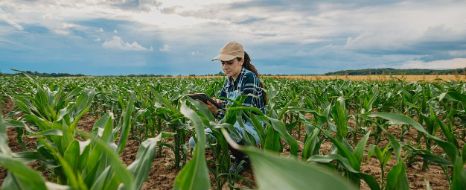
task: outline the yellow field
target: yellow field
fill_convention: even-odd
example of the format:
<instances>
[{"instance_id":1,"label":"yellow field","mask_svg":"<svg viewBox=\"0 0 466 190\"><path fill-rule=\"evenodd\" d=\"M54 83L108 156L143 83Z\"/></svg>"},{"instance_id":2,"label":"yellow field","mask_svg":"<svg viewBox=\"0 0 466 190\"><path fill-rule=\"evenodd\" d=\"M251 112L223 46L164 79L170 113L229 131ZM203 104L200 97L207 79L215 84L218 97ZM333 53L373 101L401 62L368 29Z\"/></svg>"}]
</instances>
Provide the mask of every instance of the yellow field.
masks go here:
<instances>
[{"instance_id":1,"label":"yellow field","mask_svg":"<svg viewBox=\"0 0 466 190\"><path fill-rule=\"evenodd\" d=\"M438 80L447 81L466 81L466 75L345 75L340 75L328 76L324 75L306 76L297 76L299 75L293 76L289 75L287 76L261 76L261 78L279 78L290 79L313 80L331 80L340 79L347 80L362 81L366 81L393 80L400 79L406 81L440 81ZM165 78L218 78L224 76L174 76L172 77L162 77Z\"/></svg>"},{"instance_id":2,"label":"yellow field","mask_svg":"<svg viewBox=\"0 0 466 190\"><path fill-rule=\"evenodd\" d=\"M341 75L329 76L320 75L316 76L262 76L260 77L275 78L297 79L308 80L332 80L336 79L351 80L359 81L366 80L364 81L371 80L393 80L400 79L406 81L435 81L439 80L448 81L466 81L466 75L345 75Z\"/></svg>"}]
</instances>

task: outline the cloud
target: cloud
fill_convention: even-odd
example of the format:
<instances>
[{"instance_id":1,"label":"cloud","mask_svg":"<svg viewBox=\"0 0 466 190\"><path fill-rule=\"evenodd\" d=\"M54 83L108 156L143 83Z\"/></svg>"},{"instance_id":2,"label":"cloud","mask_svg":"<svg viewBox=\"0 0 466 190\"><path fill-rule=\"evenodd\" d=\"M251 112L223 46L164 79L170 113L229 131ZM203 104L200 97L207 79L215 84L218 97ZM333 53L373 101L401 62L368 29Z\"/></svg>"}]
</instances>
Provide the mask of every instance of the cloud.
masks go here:
<instances>
[{"instance_id":1,"label":"cloud","mask_svg":"<svg viewBox=\"0 0 466 190\"><path fill-rule=\"evenodd\" d=\"M2 20L13 27L17 30L21 31L25 29L19 24L13 20L4 15L0 15L0 21Z\"/></svg>"},{"instance_id":2,"label":"cloud","mask_svg":"<svg viewBox=\"0 0 466 190\"><path fill-rule=\"evenodd\" d=\"M64 1L59 3L45 0L25 3L6 0L4 4L10 7L11 12L22 22L40 22L50 27L60 27L62 22L98 19L119 20L124 20L141 27L128 30L149 32L160 31L181 34L188 32L187 38L196 38L196 34L201 30L206 36L218 33L223 33L222 38L230 38L250 40L254 39L255 43L313 43L323 41L332 41L337 38L347 39L345 47L354 50L380 49L382 50L405 47L424 40L423 36L434 28L441 26L451 30L447 30L448 34L452 32L466 33L462 27L465 14L461 8L465 3L451 1L444 3L432 2L426 3L414 2L384 1L377 3L366 1L322 3L303 1L298 1L291 4L285 1L223 1L207 0L194 2L187 0L146 0L142 1L106 0L85 1L76 3ZM168 40L173 40L172 35L163 35ZM19 9L24 10L30 14L22 14ZM31 18L44 18L39 20ZM50 6L44 5L50 2ZM120 31L115 29L109 31Z\"/></svg>"},{"instance_id":3,"label":"cloud","mask_svg":"<svg viewBox=\"0 0 466 190\"><path fill-rule=\"evenodd\" d=\"M159 48L159 51L163 52L167 52L171 50L170 46L166 44L164 44L163 47Z\"/></svg>"},{"instance_id":4,"label":"cloud","mask_svg":"<svg viewBox=\"0 0 466 190\"><path fill-rule=\"evenodd\" d=\"M200 63L210 60L227 41L234 40L241 42L259 66L263 65L267 73L325 72L343 69L352 69L372 67L418 66L423 67L447 60L454 60L466 57L466 28L464 24L466 1L370 1L366 0L321 2L299 0L290 2L282 0L227 0L223 1L211 0L198 1L184 0L94 0L78 1L48 0L28 1L4 0L0 3L0 39L11 41L19 39L15 48L0 44L0 51L11 49L20 50L42 44L40 54L57 54L54 45L63 43L76 50L90 49L88 57L105 52L106 56L118 56L118 51L109 52L106 48L130 51L139 59L147 61L147 65L160 63L160 56L165 56L163 61L189 71L197 64L186 65L186 56L190 56L190 63ZM214 72L213 68L206 68L205 73ZM28 54L14 54L18 56L28 56ZM102 63L109 60L95 60ZM156 51L148 54L154 47Z\"/></svg>"},{"instance_id":5,"label":"cloud","mask_svg":"<svg viewBox=\"0 0 466 190\"><path fill-rule=\"evenodd\" d=\"M71 31L81 31L86 30L87 27L86 27L79 25L71 23L63 22L60 27L59 25L53 27L52 30L54 32L61 35L69 35L73 32Z\"/></svg>"},{"instance_id":6,"label":"cloud","mask_svg":"<svg viewBox=\"0 0 466 190\"><path fill-rule=\"evenodd\" d=\"M199 51L197 49L196 51L192 51L191 54L193 56L198 56L203 54Z\"/></svg>"},{"instance_id":7,"label":"cloud","mask_svg":"<svg viewBox=\"0 0 466 190\"><path fill-rule=\"evenodd\" d=\"M456 59L443 60L439 60L426 62L422 61L409 61L405 63L404 63L398 68L407 69L417 68L422 69L451 69L462 68L466 68L466 58L454 58Z\"/></svg>"},{"instance_id":8,"label":"cloud","mask_svg":"<svg viewBox=\"0 0 466 190\"><path fill-rule=\"evenodd\" d=\"M123 40L121 37L117 36L113 36L111 40L104 41L102 44L102 47L110 49L124 50L131 51L151 51L151 49L146 48L140 45L139 43L135 42L130 43L128 42L123 41Z\"/></svg>"}]
</instances>

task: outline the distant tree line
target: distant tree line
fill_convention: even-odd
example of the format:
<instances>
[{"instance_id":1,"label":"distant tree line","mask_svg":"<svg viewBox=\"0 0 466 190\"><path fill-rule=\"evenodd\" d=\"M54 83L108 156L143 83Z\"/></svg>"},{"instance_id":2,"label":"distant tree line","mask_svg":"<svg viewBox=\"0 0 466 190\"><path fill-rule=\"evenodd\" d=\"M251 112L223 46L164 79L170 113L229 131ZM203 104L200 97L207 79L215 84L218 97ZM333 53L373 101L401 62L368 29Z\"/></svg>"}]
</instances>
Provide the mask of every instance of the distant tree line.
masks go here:
<instances>
[{"instance_id":1,"label":"distant tree line","mask_svg":"<svg viewBox=\"0 0 466 190\"><path fill-rule=\"evenodd\" d=\"M18 72L13 74L7 73L2 73L0 70L0 76L17 75L21 75L19 74L24 73L30 76L51 77L76 77L89 76L93 76L91 75L78 74L60 73L45 73L34 71L22 71L14 69L11 70ZM172 77L176 76L180 77L186 75L175 75L165 74L167 75L161 74L128 74L126 75L104 75L101 77ZM224 76L224 72L218 72L220 73L212 74L208 74L202 75L190 74L186 76Z\"/></svg>"},{"instance_id":2,"label":"distant tree line","mask_svg":"<svg viewBox=\"0 0 466 190\"><path fill-rule=\"evenodd\" d=\"M396 69L390 68L370 69L348 70L344 70L340 71L332 72L325 73L325 75L445 75L452 74L456 75L457 74L462 75L466 74L466 66L465 68L453 69L440 70L424 69Z\"/></svg>"},{"instance_id":3,"label":"distant tree line","mask_svg":"<svg viewBox=\"0 0 466 190\"><path fill-rule=\"evenodd\" d=\"M455 69L440 70L424 69L397 69L389 68L369 69L349 70L345 70L325 73L324 75L450 75L466 75L466 66L465 68ZM11 75L18 75L21 73L25 73L31 76L50 77L75 77L90 76L88 75L80 74L58 73L43 73L35 71L20 71L16 70L18 73L13 74L3 73L0 70L0 76ZM186 75L175 75L165 74L167 75L159 74L129 74L127 75L109 75L107 76L128 77L177 77L186 76ZM266 76L313 76L318 74L260 74ZM188 76L225 76L224 72L220 72L215 74L207 74L201 75L191 74L187 75Z\"/></svg>"},{"instance_id":4,"label":"distant tree line","mask_svg":"<svg viewBox=\"0 0 466 190\"><path fill-rule=\"evenodd\" d=\"M0 76L9 75L21 75L19 74L24 73L31 76L49 77L77 77L88 76L83 74L78 74L60 73L43 73L35 71L20 71L20 72L12 74L4 73L0 72Z\"/></svg>"}]
</instances>

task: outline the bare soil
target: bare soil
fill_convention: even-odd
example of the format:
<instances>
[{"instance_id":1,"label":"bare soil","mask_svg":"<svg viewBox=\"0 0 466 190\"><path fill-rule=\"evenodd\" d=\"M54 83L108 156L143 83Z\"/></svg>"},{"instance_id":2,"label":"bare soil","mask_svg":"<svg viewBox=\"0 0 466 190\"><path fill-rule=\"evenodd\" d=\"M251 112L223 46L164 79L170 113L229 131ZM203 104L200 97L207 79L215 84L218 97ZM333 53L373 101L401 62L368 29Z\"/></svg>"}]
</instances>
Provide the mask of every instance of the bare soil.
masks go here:
<instances>
[{"instance_id":1,"label":"bare soil","mask_svg":"<svg viewBox=\"0 0 466 190\"><path fill-rule=\"evenodd\" d=\"M9 112L13 110L14 105L13 101L9 98L5 98L4 100L0 98L0 110L2 115L4 116Z\"/></svg>"}]
</instances>

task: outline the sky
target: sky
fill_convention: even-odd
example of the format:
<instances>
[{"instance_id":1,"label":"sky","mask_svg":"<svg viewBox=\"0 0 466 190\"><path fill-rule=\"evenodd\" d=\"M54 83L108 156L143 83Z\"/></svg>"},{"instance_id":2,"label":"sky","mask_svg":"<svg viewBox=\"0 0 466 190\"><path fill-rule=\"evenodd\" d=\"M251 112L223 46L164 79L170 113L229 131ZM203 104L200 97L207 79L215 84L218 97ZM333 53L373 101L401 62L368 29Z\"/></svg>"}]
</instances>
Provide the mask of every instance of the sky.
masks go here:
<instances>
[{"instance_id":1,"label":"sky","mask_svg":"<svg viewBox=\"0 0 466 190\"><path fill-rule=\"evenodd\" d=\"M31 71L96 75L155 74L185 75L190 74L213 74L221 71L221 63L211 60L228 41L240 42L251 57L253 63L262 74L320 74L339 70L371 68L412 68L445 69L466 67L466 1L447 0L435 1L428 0L410 1L383 0L323 1L291 0L128 0L0 0L0 72L9 73L11 68Z\"/></svg>"}]
</instances>

